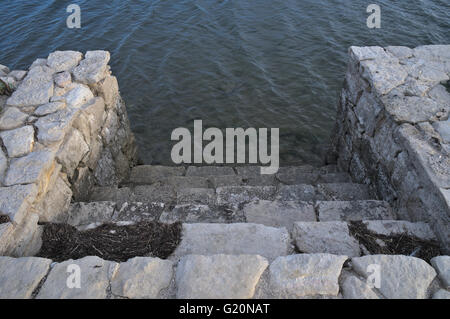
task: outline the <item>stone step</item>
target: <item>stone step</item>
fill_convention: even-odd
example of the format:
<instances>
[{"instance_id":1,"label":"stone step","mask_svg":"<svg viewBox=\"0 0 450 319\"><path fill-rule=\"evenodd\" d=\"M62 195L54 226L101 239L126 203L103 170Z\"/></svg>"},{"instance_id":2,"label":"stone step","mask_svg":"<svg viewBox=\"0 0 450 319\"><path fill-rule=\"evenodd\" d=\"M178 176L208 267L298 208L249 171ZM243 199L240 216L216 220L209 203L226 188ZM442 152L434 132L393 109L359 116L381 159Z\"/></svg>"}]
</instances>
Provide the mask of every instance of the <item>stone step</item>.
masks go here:
<instances>
[{"instance_id":1,"label":"stone step","mask_svg":"<svg viewBox=\"0 0 450 319\"><path fill-rule=\"evenodd\" d=\"M370 221L364 221L357 224L350 222L337 221L319 222L298 222L294 223L292 234L296 247L300 252L307 253L322 253L341 254L353 257L371 254L369 250L372 247L365 247L366 243L360 241L358 234L362 235L364 239L370 240L371 245L378 245L386 248L393 236L412 236L424 241L436 241L435 235L428 224L421 222L415 223L404 221L376 220ZM355 228L355 226L361 226L366 229L361 233L355 233L355 230L359 232L361 227ZM422 248L418 246L417 249Z\"/></svg>"},{"instance_id":2,"label":"stone step","mask_svg":"<svg viewBox=\"0 0 450 319\"><path fill-rule=\"evenodd\" d=\"M71 204L67 219L62 221L74 226L84 228L89 225L89 228L109 222L131 222L158 221L164 223L180 222L185 223L240 223L245 222L274 227L284 227L291 231L295 222L336 221L389 220L394 220L395 216L390 208L389 204L383 201L350 201L346 202L320 201L315 204L311 202L303 201L255 200L236 208L212 205L198 204L187 204L167 205L162 202L130 202L118 203L111 201L104 201L84 203L80 202Z\"/></svg>"},{"instance_id":3,"label":"stone step","mask_svg":"<svg viewBox=\"0 0 450 319\"><path fill-rule=\"evenodd\" d=\"M128 201L143 202L162 202L166 204L200 204L216 206L226 206L234 208L240 207L244 204L252 201L259 200L304 201L345 201L368 200L373 199L369 192L368 186L363 184L341 183L318 184L317 186L305 184L296 185L266 186L226 186L214 188L200 187L198 186L205 186L203 177L194 177L198 182L186 182L174 181L172 185L157 183L150 185L140 185L132 187L98 187L93 190L90 201L114 201L120 204ZM182 177L172 177L170 178L177 179Z\"/></svg>"},{"instance_id":4,"label":"stone step","mask_svg":"<svg viewBox=\"0 0 450 319\"><path fill-rule=\"evenodd\" d=\"M444 283L436 279L441 273L440 268L415 257L396 255L381 255L350 258L344 255L320 254L297 254L276 257L273 261L256 254L207 254L203 255L185 255L178 260L166 260L150 257L136 257L124 262L107 261L94 256L54 263L49 259L34 257L15 258L7 257L0 257L0 299L25 299L29 298L46 299L169 299L176 298L191 299L208 298L221 299L322 298L345 299L422 299L449 295ZM83 289L74 289L67 285L67 273L69 265L77 265L82 275L80 284ZM378 288L371 287L368 280L373 272L367 269L376 264L381 274ZM449 260L449 256L440 257Z\"/></svg>"},{"instance_id":5,"label":"stone step","mask_svg":"<svg viewBox=\"0 0 450 319\"><path fill-rule=\"evenodd\" d=\"M269 260L273 260L278 257L288 255L293 252L290 241L290 237L287 229L264 226L259 224L245 223L223 224L198 223L194 224L183 224L182 238L180 243L170 258L177 259L187 255L209 255L224 254L239 255L246 254L263 256Z\"/></svg>"}]
</instances>

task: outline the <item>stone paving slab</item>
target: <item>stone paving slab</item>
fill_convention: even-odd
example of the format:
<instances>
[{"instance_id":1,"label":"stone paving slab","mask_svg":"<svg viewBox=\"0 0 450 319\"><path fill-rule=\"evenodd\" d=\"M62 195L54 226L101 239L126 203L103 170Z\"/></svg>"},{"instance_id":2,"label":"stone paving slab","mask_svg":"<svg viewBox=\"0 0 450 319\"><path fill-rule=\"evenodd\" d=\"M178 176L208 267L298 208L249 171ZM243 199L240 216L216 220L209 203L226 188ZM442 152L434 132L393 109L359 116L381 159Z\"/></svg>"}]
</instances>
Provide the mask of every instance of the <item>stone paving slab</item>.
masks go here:
<instances>
[{"instance_id":1,"label":"stone paving slab","mask_svg":"<svg viewBox=\"0 0 450 319\"><path fill-rule=\"evenodd\" d=\"M363 184L341 183L328 183L326 184L319 184L317 187L318 193L322 195L325 200L339 200L343 201L364 200L368 200L372 199L369 193L368 186Z\"/></svg>"},{"instance_id":2,"label":"stone paving slab","mask_svg":"<svg viewBox=\"0 0 450 319\"><path fill-rule=\"evenodd\" d=\"M33 257L15 258L7 257L0 257L0 299L26 299L31 298L34 291L38 286L41 281L47 274L52 261L48 259Z\"/></svg>"},{"instance_id":3,"label":"stone paving slab","mask_svg":"<svg viewBox=\"0 0 450 319\"><path fill-rule=\"evenodd\" d=\"M178 189L176 197L176 204L200 204L214 206L216 202L216 194L214 189L201 188L187 188L183 189Z\"/></svg>"},{"instance_id":4,"label":"stone paving slab","mask_svg":"<svg viewBox=\"0 0 450 319\"><path fill-rule=\"evenodd\" d=\"M297 247L301 252L308 253L327 253L339 255L346 255L351 257L360 256L361 253L358 241L349 234L349 229L347 223L343 222L295 222L293 230L293 237Z\"/></svg>"},{"instance_id":5,"label":"stone paving slab","mask_svg":"<svg viewBox=\"0 0 450 319\"><path fill-rule=\"evenodd\" d=\"M108 295L108 289L110 282L117 270L118 264L114 262L106 261L98 257L92 256L76 260L68 260L53 266L47 278L36 297L38 299L105 299ZM80 279L80 288L70 288L66 283L76 284L75 277L69 278L71 274L75 276L78 272L73 269L79 269Z\"/></svg>"},{"instance_id":6,"label":"stone paving slab","mask_svg":"<svg viewBox=\"0 0 450 319\"><path fill-rule=\"evenodd\" d=\"M184 299L245 299L252 298L255 292L255 288L262 274L268 265L267 259L256 255L213 255L209 256L189 255L182 258L178 264L176 276L177 290L177 298Z\"/></svg>"},{"instance_id":7,"label":"stone paving slab","mask_svg":"<svg viewBox=\"0 0 450 319\"><path fill-rule=\"evenodd\" d=\"M372 255L355 258L352 258L352 265L354 270L360 275L366 278L373 272L368 267L375 264L380 269L380 288L377 289L387 298L392 299L422 299L427 298L428 289L436 276L436 271L428 264L423 260L413 257L398 255Z\"/></svg>"},{"instance_id":8,"label":"stone paving slab","mask_svg":"<svg viewBox=\"0 0 450 319\"><path fill-rule=\"evenodd\" d=\"M238 186L234 187L221 187L216 190L217 196L217 205L229 205L233 207L238 207L242 204L255 200L273 200L276 192L276 188L272 186Z\"/></svg>"},{"instance_id":9,"label":"stone paving slab","mask_svg":"<svg viewBox=\"0 0 450 319\"><path fill-rule=\"evenodd\" d=\"M314 201L316 198L316 192L314 186L305 184L299 184L297 185L283 185L279 187L276 197L277 200L286 201Z\"/></svg>"},{"instance_id":10,"label":"stone paving slab","mask_svg":"<svg viewBox=\"0 0 450 319\"><path fill-rule=\"evenodd\" d=\"M261 200L259 201L251 202L244 205L242 210L247 222L252 223L275 227L284 227L289 230L292 230L294 223L300 221L316 221L316 216L314 206L307 202L281 201L269 201Z\"/></svg>"},{"instance_id":11,"label":"stone paving slab","mask_svg":"<svg viewBox=\"0 0 450 319\"><path fill-rule=\"evenodd\" d=\"M344 263L349 257L343 256L327 254L302 254L300 255L292 255L283 257L279 257L271 264L269 269L270 275L270 287L277 298L297 298L320 295L325 296L337 296L339 292L339 286L338 279Z\"/></svg>"},{"instance_id":12,"label":"stone paving slab","mask_svg":"<svg viewBox=\"0 0 450 319\"><path fill-rule=\"evenodd\" d=\"M184 223L222 223L241 222L245 222L245 218L243 215L232 210L216 207L211 207L207 205L197 204L185 204L183 205L176 205L172 210L169 206L161 215L159 221L165 223L183 222Z\"/></svg>"},{"instance_id":13,"label":"stone paving slab","mask_svg":"<svg viewBox=\"0 0 450 319\"><path fill-rule=\"evenodd\" d=\"M168 260L163 260L158 258L142 257L136 257L120 264L111 282L111 292L113 296L134 299L154 299L160 297L160 292L169 286L173 276L173 263Z\"/></svg>"},{"instance_id":14,"label":"stone paving slab","mask_svg":"<svg viewBox=\"0 0 450 319\"><path fill-rule=\"evenodd\" d=\"M316 203L320 221L351 221L374 220L395 220L396 217L388 203L384 201L368 200L363 201L320 201Z\"/></svg>"},{"instance_id":15,"label":"stone paving slab","mask_svg":"<svg viewBox=\"0 0 450 319\"><path fill-rule=\"evenodd\" d=\"M186 176L196 176L205 177L223 175L235 175L235 173L232 167L226 166L189 166L186 171Z\"/></svg>"},{"instance_id":16,"label":"stone paving slab","mask_svg":"<svg viewBox=\"0 0 450 319\"><path fill-rule=\"evenodd\" d=\"M195 254L201 255L230 254L236 255L243 254L259 255L271 260L279 256L287 255L290 251L290 238L286 228L276 228L255 224L246 223L224 224L211 224L199 223L197 224L183 224L183 233L181 242L173 254L173 258L181 257L186 255Z\"/></svg>"}]
</instances>

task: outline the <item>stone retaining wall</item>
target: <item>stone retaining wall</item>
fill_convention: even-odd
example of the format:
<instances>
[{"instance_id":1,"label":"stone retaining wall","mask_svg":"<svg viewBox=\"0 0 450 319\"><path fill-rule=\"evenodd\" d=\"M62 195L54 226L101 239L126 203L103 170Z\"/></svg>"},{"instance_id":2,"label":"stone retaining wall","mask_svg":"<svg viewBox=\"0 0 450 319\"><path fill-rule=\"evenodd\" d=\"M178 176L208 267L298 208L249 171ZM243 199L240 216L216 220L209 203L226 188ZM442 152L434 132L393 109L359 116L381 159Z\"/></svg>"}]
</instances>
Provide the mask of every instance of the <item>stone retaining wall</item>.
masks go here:
<instances>
[{"instance_id":1,"label":"stone retaining wall","mask_svg":"<svg viewBox=\"0 0 450 319\"><path fill-rule=\"evenodd\" d=\"M449 118L450 104L450 95L448 89L448 82L450 74L450 45L437 45L433 46L423 46L412 49L405 47L351 47L349 51L350 58L338 109L337 123L334 135L334 153L338 158L338 164L342 170L349 171L356 182L369 184L380 199L388 200L398 212L399 218L414 221L423 221L430 224L441 242L444 250L449 251L450 243L450 122Z\"/></svg>"},{"instance_id":2,"label":"stone retaining wall","mask_svg":"<svg viewBox=\"0 0 450 319\"><path fill-rule=\"evenodd\" d=\"M128 175L130 167L135 161L136 148L133 135L130 130L126 109L120 96L117 80L111 73L108 63L110 58L109 51L90 51L85 54L73 51L58 51L50 54L47 59L37 59L27 71L10 71L6 66L0 66L0 78L13 92L10 97L0 95L0 216L10 222L0 223L0 255L21 256L29 256L34 254L40 249L42 229L38 222L58 221L67 212L72 199L80 201L86 198L93 185L106 186L116 184Z\"/></svg>"}]
</instances>

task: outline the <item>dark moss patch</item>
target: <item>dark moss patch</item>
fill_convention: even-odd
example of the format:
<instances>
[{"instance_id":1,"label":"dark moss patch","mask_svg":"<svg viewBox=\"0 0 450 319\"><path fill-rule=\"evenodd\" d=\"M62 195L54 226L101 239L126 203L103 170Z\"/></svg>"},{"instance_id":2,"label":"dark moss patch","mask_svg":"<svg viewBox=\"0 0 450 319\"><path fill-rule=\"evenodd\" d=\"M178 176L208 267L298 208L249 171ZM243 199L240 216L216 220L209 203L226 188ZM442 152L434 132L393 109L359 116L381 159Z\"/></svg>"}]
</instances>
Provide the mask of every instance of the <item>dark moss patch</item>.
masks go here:
<instances>
[{"instance_id":1,"label":"dark moss patch","mask_svg":"<svg viewBox=\"0 0 450 319\"><path fill-rule=\"evenodd\" d=\"M10 222L10 220L9 216L5 215L0 215L0 224L2 224Z\"/></svg>"},{"instance_id":2,"label":"dark moss patch","mask_svg":"<svg viewBox=\"0 0 450 319\"><path fill-rule=\"evenodd\" d=\"M400 255L404 255L417 257L429 262L433 257L441 255L438 241L425 240L409 235L404 234L391 236L384 235L371 232L363 222L359 221L353 221L349 223L349 228L350 234L358 240L360 244L364 246L369 252L371 254ZM385 245L380 245L377 241L377 239L383 241Z\"/></svg>"},{"instance_id":3,"label":"dark moss patch","mask_svg":"<svg viewBox=\"0 0 450 319\"><path fill-rule=\"evenodd\" d=\"M10 96L13 91L13 89L6 83L4 81L0 80L0 95L5 95Z\"/></svg>"},{"instance_id":4,"label":"dark moss patch","mask_svg":"<svg viewBox=\"0 0 450 319\"><path fill-rule=\"evenodd\" d=\"M79 231L72 226L65 224L55 224L49 223L44 225L43 238L43 244L41 249L37 256L51 259L58 262L70 259L78 259L87 256L97 256L105 260L120 262L126 261L131 258L138 256L145 256L158 257L164 259L171 255L181 241L181 234L182 228L181 223L168 224L164 224L156 222L142 222L132 225L122 226L118 226L114 224L106 224L94 229L83 231Z\"/></svg>"}]
</instances>

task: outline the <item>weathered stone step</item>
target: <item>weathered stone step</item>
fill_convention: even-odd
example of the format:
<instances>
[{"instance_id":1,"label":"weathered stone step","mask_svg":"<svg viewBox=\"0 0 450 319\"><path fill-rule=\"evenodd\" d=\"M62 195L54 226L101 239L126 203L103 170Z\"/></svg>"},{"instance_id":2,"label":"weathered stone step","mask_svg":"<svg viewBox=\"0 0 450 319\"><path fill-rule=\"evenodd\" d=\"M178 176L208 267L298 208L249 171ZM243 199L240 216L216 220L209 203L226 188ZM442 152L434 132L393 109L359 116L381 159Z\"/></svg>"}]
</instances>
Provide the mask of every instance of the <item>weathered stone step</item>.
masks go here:
<instances>
[{"instance_id":1,"label":"weathered stone step","mask_svg":"<svg viewBox=\"0 0 450 319\"><path fill-rule=\"evenodd\" d=\"M18 298L23 299L31 298L44 299L106 299L127 298L131 299L170 298L184 298L188 299L209 298L227 299L264 298L334 298L357 299L403 299L444 298L449 295L445 285L449 278L448 273L442 272L441 265L444 259L448 264L449 256L443 256L433 259L431 265L415 257L395 255L381 255L350 258L344 255L320 254L298 254L278 257L272 261L262 256L253 254L209 254L205 255L185 255L179 261L165 260L149 257L136 257L124 262L107 261L95 256L55 263L48 259L33 257L20 258L0 257L0 299ZM81 272L80 282L82 289L73 289L67 285L67 271L69 265L77 265ZM374 271L368 271L370 265L377 265L381 273L379 289L370 287L368 278Z\"/></svg>"},{"instance_id":2,"label":"weathered stone step","mask_svg":"<svg viewBox=\"0 0 450 319\"><path fill-rule=\"evenodd\" d=\"M279 228L269 227L257 224L246 223L224 224L214 224L198 223L196 224L183 224L183 230L181 242L173 254L171 258L176 259L186 255L196 254L203 255L228 254L236 255L247 254L253 254L260 255L270 260L272 260L279 256L289 255L292 251L289 234L286 228Z\"/></svg>"},{"instance_id":3,"label":"weathered stone step","mask_svg":"<svg viewBox=\"0 0 450 319\"><path fill-rule=\"evenodd\" d=\"M371 221L364 221L354 225L350 222L337 221L321 222L296 222L293 227L292 236L298 250L304 253L322 253L343 254L352 257L371 254L370 250L373 246L388 247L394 237L398 237L402 236L406 238L411 236L427 242L437 241L435 235L429 226L425 223L421 222L415 223L404 221L373 220ZM416 253L419 254L422 247L418 244ZM360 242L361 236L368 241ZM372 247L365 247L369 243ZM437 250L436 254L440 254Z\"/></svg>"}]
</instances>

